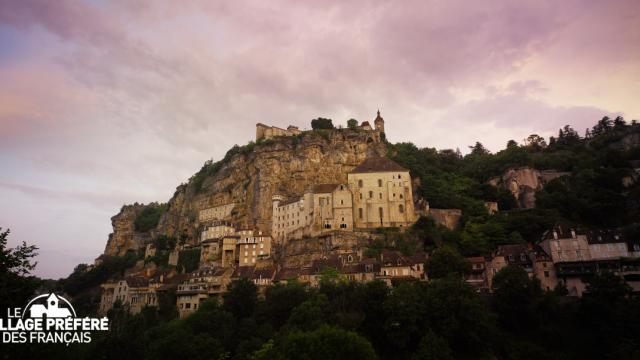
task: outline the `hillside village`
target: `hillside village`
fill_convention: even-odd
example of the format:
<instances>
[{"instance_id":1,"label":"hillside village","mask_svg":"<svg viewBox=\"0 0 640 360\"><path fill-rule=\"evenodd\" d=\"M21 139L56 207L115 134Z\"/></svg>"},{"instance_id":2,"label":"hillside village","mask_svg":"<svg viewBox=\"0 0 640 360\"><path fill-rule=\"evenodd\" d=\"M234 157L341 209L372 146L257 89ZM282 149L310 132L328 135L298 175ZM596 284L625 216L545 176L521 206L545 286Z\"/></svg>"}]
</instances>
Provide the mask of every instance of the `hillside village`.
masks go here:
<instances>
[{"instance_id":1,"label":"hillside village","mask_svg":"<svg viewBox=\"0 0 640 360\"><path fill-rule=\"evenodd\" d=\"M389 287L408 281L429 281L429 274L425 266L430 256L424 249L408 252L390 248L371 251L372 244L383 240L388 232L404 234L426 218L445 230L459 228L464 214L462 209L439 209L430 207L430 200L416 192L421 179L413 178L410 171L389 158L379 147L385 147L384 120L378 111L373 128L367 121L339 130L317 129L304 132L293 126L283 129L258 123L256 127L256 144L274 147L278 152L282 141L307 141L303 136L318 134L342 145L350 137L352 153L341 152L337 158L343 158L330 174L306 174L305 164L299 164L301 180L292 172L288 183L270 183L268 192L260 182L264 177L261 173L244 182L243 189L238 189L230 181L241 166L236 158L227 159L233 168L222 166L216 182L207 184L215 190L208 196L180 186L173 201L185 203L184 197L192 196L197 209L184 223L172 224L164 214L157 227L146 233L133 230L131 218L114 218L114 230L104 255L95 260L99 266L105 257L138 251L145 254L123 277L111 279L101 285L99 312L104 315L117 304L136 314L146 306L157 306L161 294L174 293L179 316L184 317L196 311L203 301L213 297L220 300L233 280L249 279L263 292L270 285L294 281L314 287L329 278L345 281L366 282L382 279ZM548 228L537 241L498 245L489 255L466 257L470 268L464 280L482 294L493 291L493 277L502 269L510 265L521 267L530 276L538 279L542 288L549 291L563 285L571 296L582 297L590 275L606 270L623 277L635 291L640 291L640 239L627 237L617 229L586 229L558 222ZM493 186L509 190L521 209L535 207L535 192L552 180L568 174L561 171L539 171L529 168L515 168L488 182ZM502 212L497 201L484 201L485 212L490 216ZM311 142L305 149L313 148L315 157L328 155L316 154L322 146ZM282 157L288 163L308 160Z\"/></svg>"}]
</instances>

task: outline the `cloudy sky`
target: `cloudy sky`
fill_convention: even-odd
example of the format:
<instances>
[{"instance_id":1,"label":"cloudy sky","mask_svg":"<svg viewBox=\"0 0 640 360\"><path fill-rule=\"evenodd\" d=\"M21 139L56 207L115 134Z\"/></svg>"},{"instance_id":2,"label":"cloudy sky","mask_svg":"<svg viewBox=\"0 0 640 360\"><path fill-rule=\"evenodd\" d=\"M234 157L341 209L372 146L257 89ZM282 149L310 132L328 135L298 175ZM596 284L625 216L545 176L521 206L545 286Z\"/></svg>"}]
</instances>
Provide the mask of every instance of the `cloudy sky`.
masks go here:
<instances>
[{"instance_id":1,"label":"cloudy sky","mask_svg":"<svg viewBox=\"0 0 640 360\"><path fill-rule=\"evenodd\" d=\"M521 140L532 133L548 136L567 123L582 131L604 115L622 114L627 120L640 118L640 4L636 1L482 1L473 6L467 1L170 1L59 1L0 0L0 227L11 228L10 245L23 240L41 247L37 275L56 278L67 275L77 263L92 261L103 249L111 228L110 219L123 203L164 201L208 159L220 159L230 146L253 140L256 122L285 126L291 123L307 129L311 119L323 115L342 125L348 119L371 120L379 107L385 119L390 141L410 141L422 146L465 149L478 140L494 151L502 149L509 139Z\"/></svg>"}]
</instances>

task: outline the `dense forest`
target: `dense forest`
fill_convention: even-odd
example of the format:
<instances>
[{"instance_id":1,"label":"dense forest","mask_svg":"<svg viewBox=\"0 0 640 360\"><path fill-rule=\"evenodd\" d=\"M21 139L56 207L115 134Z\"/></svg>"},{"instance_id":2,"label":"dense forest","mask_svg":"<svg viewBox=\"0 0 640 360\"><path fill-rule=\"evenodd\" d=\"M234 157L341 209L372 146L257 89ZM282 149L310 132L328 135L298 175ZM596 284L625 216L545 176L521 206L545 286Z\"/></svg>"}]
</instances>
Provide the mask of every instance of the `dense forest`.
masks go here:
<instances>
[{"instance_id":1,"label":"dense forest","mask_svg":"<svg viewBox=\"0 0 640 360\"><path fill-rule=\"evenodd\" d=\"M387 247L410 253L420 249L432 253L426 265L430 282L404 282L391 289L379 281L362 284L347 282L337 273L327 273L316 290L294 282L272 286L262 295L253 283L245 280L233 282L221 303L210 298L190 317L178 321L174 294L163 297L158 308L146 308L138 315L129 315L119 306L110 311L111 332L94 335L91 344L50 346L9 345L2 348L1 358L128 359L443 359L640 359L640 300L620 278L605 272L590 279L586 296L580 299L569 297L563 286L543 292L537 279L528 277L522 268L508 266L494 277L494 294L477 294L461 277L470 269L463 256L488 255L500 244L534 242L555 223L562 222L589 228L618 228L631 237L640 237L640 185L629 162L640 159L639 123L604 117L582 135L567 125L548 141L533 134L521 145L511 139L504 150L492 154L480 142L472 146L468 155L462 156L460 151L416 147L410 143L389 144L389 157L409 169L420 182L417 192L435 208L456 208L464 210L461 229L449 230L424 217L403 234L391 229L381 230L386 240L373 243L368 251L372 257ZM94 313L95 299L84 298L81 290L96 286L108 278L123 272L139 258L135 254L107 260L90 270L80 264L69 278L50 284L29 275L35 265L32 260L37 249L24 244L16 249L7 249L7 232L0 231L0 284L3 306L22 306L40 285L74 295L74 304L82 316ZM519 210L511 192L488 185L487 181L508 169L521 166L570 172L569 176L558 177L536 193L536 209ZM484 206L485 201L498 201L501 212L490 216ZM149 211L148 218L151 223L156 213ZM316 123L327 129L331 122ZM635 146L626 140L636 136ZM135 226L148 226L143 220Z\"/></svg>"},{"instance_id":2,"label":"dense forest","mask_svg":"<svg viewBox=\"0 0 640 360\"><path fill-rule=\"evenodd\" d=\"M470 147L470 153L463 157L459 151L417 147L410 143L389 144L389 156L411 171L412 177L420 179L419 195L426 199L432 208L457 208L463 210L463 227L461 231L433 230L424 238L427 247L448 243L466 256L487 255L499 244L538 241L543 232L556 223L564 223L586 228L620 228L630 236L640 236L638 222L640 218L640 181L625 182L626 178L635 179L630 161L640 159L640 148L637 144L640 137L640 125L634 121L628 125L620 116L613 120L605 116L581 137L570 125L560 129L558 135L550 138L548 143L538 135L530 135L523 145L509 139L504 150L491 154L480 142ZM527 210L516 209L515 199L509 191L489 185L486 181L511 169L525 166L541 170L551 169L571 173L552 181L536 194L536 208ZM495 201L499 203L500 214L490 216L483 205L484 201ZM635 146L627 140L635 137Z\"/></svg>"}]
</instances>

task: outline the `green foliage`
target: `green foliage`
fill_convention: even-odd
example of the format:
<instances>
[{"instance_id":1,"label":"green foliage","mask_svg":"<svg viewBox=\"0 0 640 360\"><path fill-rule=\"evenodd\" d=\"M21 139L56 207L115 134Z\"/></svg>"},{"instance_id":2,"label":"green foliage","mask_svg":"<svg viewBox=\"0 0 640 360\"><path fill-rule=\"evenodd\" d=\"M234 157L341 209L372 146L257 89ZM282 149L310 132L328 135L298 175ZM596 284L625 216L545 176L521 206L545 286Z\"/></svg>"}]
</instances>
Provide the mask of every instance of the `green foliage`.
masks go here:
<instances>
[{"instance_id":1,"label":"green foliage","mask_svg":"<svg viewBox=\"0 0 640 360\"><path fill-rule=\"evenodd\" d=\"M551 359L610 358L631 359L640 352L640 299L629 295L629 289L616 275L604 273L591 278L588 294L581 299L565 298L557 291L542 292L536 279L530 279L522 269L508 266L495 277L497 292L487 297L478 294L457 275L424 282L403 283L391 290L380 280L364 284L340 282L323 285L316 290L295 283L267 288L264 298L257 298L254 284L248 281L233 283L232 296L226 297L223 306L214 298L204 301L195 313L182 320L175 320L175 298L160 298L160 308L144 308L138 315L129 315L118 301L109 313L111 331L92 334L92 343L61 346L42 344L36 347L3 346L3 355L10 358L92 359L115 358L163 359L188 357L199 359L381 358L386 359Z\"/></svg>"},{"instance_id":2,"label":"green foliage","mask_svg":"<svg viewBox=\"0 0 640 360\"><path fill-rule=\"evenodd\" d=\"M330 359L336 359L353 360L362 359L364 360L377 359L376 354L371 344L366 339L354 332L348 331L338 328L325 326L310 332L292 332L286 335L276 343L270 358L291 360L300 359L310 360L315 359L321 360Z\"/></svg>"},{"instance_id":3,"label":"green foliage","mask_svg":"<svg viewBox=\"0 0 640 360\"><path fill-rule=\"evenodd\" d=\"M257 286L252 282L245 278L238 280L236 280L229 284L228 289L224 296L223 308L239 319L252 316L254 312L257 302Z\"/></svg>"},{"instance_id":4,"label":"green foliage","mask_svg":"<svg viewBox=\"0 0 640 360\"><path fill-rule=\"evenodd\" d=\"M500 270L493 278L493 285L495 289L494 304L500 320L505 327L514 331L521 331L525 329L537 326L535 316L537 303L541 300L542 294L539 280L535 278L530 278L524 269L518 266L510 265Z\"/></svg>"},{"instance_id":5,"label":"green foliage","mask_svg":"<svg viewBox=\"0 0 640 360\"><path fill-rule=\"evenodd\" d=\"M137 216L134 223L135 230L141 232L146 232L156 228L158 224L160 218L167 208L167 204L163 204L151 203L144 208Z\"/></svg>"},{"instance_id":6,"label":"green foliage","mask_svg":"<svg viewBox=\"0 0 640 360\"><path fill-rule=\"evenodd\" d=\"M7 248L9 229L3 231L0 226L0 311L4 311L10 307L23 306L33 294L41 282L40 279L30 275L30 272L34 270L37 263L32 260L37 254L38 248L34 245L28 245L24 242L14 248Z\"/></svg>"},{"instance_id":7,"label":"green foliage","mask_svg":"<svg viewBox=\"0 0 640 360\"><path fill-rule=\"evenodd\" d=\"M470 264L454 249L448 246L444 246L434 250L426 264L426 270L430 279L434 279L443 278L453 274L461 277L466 274L471 270Z\"/></svg>"},{"instance_id":8,"label":"green foliage","mask_svg":"<svg viewBox=\"0 0 640 360\"><path fill-rule=\"evenodd\" d=\"M358 121L355 119L349 119L347 122L347 127L350 129L356 129L358 125Z\"/></svg>"},{"instance_id":9,"label":"green foliage","mask_svg":"<svg viewBox=\"0 0 640 360\"><path fill-rule=\"evenodd\" d=\"M269 139L270 140L261 140L257 143L251 141L247 144L243 146L234 145L230 150L229 149L222 160L215 162L211 160L206 161L202 167L190 180L190 182L197 193L201 192L205 180L217 174L220 169L231 160L234 156L239 155L247 156L249 154L254 150L257 145L269 145L273 143L273 140Z\"/></svg>"},{"instance_id":10,"label":"green foliage","mask_svg":"<svg viewBox=\"0 0 640 360\"><path fill-rule=\"evenodd\" d=\"M185 271L183 272L189 273L197 269L199 265L200 258L201 252L200 248L193 249L188 249L180 251L178 261L177 268L181 271Z\"/></svg>"},{"instance_id":11,"label":"green foliage","mask_svg":"<svg viewBox=\"0 0 640 360\"><path fill-rule=\"evenodd\" d=\"M137 254L130 252L122 257L104 257L101 264L94 267L88 270L86 265L80 265L75 268L73 273L65 279L60 280L60 285L65 293L74 296L85 290L96 287L112 278L124 276L125 270L133 266L139 258Z\"/></svg>"},{"instance_id":12,"label":"green foliage","mask_svg":"<svg viewBox=\"0 0 640 360\"><path fill-rule=\"evenodd\" d=\"M319 117L320 118L314 119L311 122L311 126L313 130L317 130L326 129L324 130L334 129L334 127L331 119Z\"/></svg>"},{"instance_id":13,"label":"green foliage","mask_svg":"<svg viewBox=\"0 0 640 360\"><path fill-rule=\"evenodd\" d=\"M152 243L156 250L173 250L175 247L177 242L175 237L172 237L164 235L160 235L158 236L152 240Z\"/></svg>"},{"instance_id":14,"label":"green foliage","mask_svg":"<svg viewBox=\"0 0 640 360\"><path fill-rule=\"evenodd\" d=\"M411 359L416 360L454 360L451 350L446 340L433 333L430 329L423 337L420 342L418 349Z\"/></svg>"},{"instance_id":15,"label":"green foliage","mask_svg":"<svg viewBox=\"0 0 640 360\"><path fill-rule=\"evenodd\" d=\"M145 264L149 263L153 263L157 266L161 268L167 268L169 267L168 262L169 264L170 251L164 250L158 250L154 256L151 256L144 259Z\"/></svg>"}]
</instances>

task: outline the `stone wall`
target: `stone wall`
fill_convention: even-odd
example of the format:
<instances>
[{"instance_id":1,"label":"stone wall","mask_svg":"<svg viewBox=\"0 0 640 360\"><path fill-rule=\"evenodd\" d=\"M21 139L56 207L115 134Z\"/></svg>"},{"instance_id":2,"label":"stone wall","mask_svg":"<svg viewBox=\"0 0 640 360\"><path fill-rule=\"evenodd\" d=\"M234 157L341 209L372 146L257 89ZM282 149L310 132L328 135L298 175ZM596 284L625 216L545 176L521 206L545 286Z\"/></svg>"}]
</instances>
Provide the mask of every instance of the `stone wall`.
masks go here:
<instances>
[{"instance_id":1,"label":"stone wall","mask_svg":"<svg viewBox=\"0 0 640 360\"><path fill-rule=\"evenodd\" d=\"M459 229L461 224L462 212L460 209L439 209L429 208L429 215L433 218L436 223L444 226L452 230Z\"/></svg>"},{"instance_id":2,"label":"stone wall","mask_svg":"<svg viewBox=\"0 0 640 360\"><path fill-rule=\"evenodd\" d=\"M519 208L528 209L535 207L535 192L543 188L545 184L554 179L566 175L570 175L570 172L562 172L554 170L539 170L527 167L509 169L501 176L490 179L488 183L497 187L501 187L510 191L516 199Z\"/></svg>"}]
</instances>

